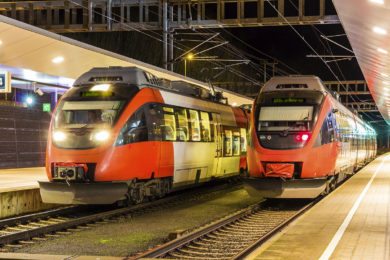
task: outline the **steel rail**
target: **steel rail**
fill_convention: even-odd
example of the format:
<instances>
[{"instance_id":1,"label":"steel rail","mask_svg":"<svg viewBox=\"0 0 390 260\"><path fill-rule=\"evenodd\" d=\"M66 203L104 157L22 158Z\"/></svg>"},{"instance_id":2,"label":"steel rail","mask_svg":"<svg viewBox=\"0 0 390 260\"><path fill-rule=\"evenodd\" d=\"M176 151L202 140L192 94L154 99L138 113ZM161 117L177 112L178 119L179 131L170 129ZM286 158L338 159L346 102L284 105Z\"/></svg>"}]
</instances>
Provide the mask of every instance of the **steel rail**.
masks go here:
<instances>
[{"instance_id":1,"label":"steel rail","mask_svg":"<svg viewBox=\"0 0 390 260\"><path fill-rule=\"evenodd\" d=\"M208 235L213 232L232 224L246 217L261 211L261 207L269 201L264 201L259 204L251 206L245 209L211 224L205 227L190 233L184 236L152 249L134 257L135 259L148 258L159 258L164 257L175 251L188 245L192 242L200 239ZM251 253L252 251L290 223L319 201L321 199L317 199L304 206L290 217L263 235L255 242L251 244L237 254L231 259L242 259Z\"/></svg>"},{"instance_id":2,"label":"steel rail","mask_svg":"<svg viewBox=\"0 0 390 260\"><path fill-rule=\"evenodd\" d=\"M144 210L162 206L176 201L179 202L189 196L204 195L211 194L214 192L220 192L230 187L231 188L237 186L238 188L241 184L236 183L232 184L224 184L213 187L206 186L196 189L192 189L179 193L154 201L131 206L131 207L122 208L95 213L85 216L77 217L52 224L32 228L7 234L0 235L0 247L5 245L14 243L18 241L23 241L32 239L33 237L37 237L56 232L85 225L104 220L134 213ZM70 213L78 206L74 207L70 207L62 209L52 210L24 216L1 220L0 223L0 227L5 228L22 223L27 223L31 221L39 220L53 216L59 216L63 210L64 215ZM4 232L2 229L0 233Z\"/></svg>"}]
</instances>

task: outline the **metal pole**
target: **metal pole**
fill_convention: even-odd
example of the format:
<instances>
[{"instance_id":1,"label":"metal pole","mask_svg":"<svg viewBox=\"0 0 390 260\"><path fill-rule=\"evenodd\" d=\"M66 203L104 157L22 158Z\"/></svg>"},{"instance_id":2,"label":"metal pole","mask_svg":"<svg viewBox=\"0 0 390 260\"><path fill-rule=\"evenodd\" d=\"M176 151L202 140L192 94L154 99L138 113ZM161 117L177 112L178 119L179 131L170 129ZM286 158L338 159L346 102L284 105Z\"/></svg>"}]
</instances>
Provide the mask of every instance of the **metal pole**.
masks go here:
<instances>
[{"instance_id":1,"label":"metal pole","mask_svg":"<svg viewBox=\"0 0 390 260\"><path fill-rule=\"evenodd\" d=\"M110 31L112 30L112 0L108 0L107 3L107 30Z\"/></svg>"},{"instance_id":2,"label":"metal pole","mask_svg":"<svg viewBox=\"0 0 390 260\"><path fill-rule=\"evenodd\" d=\"M93 0L89 0L88 3L88 30L91 31L93 30Z\"/></svg>"},{"instance_id":3,"label":"metal pole","mask_svg":"<svg viewBox=\"0 0 390 260\"><path fill-rule=\"evenodd\" d=\"M188 60L184 59L184 75L186 78L187 74L187 67L186 69L187 65L187 61Z\"/></svg>"},{"instance_id":4,"label":"metal pole","mask_svg":"<svg viewBox=\"0 0 390 260\"><path fill-rule=\"evenodd\" d=\"M168 2L167 0L163 0L163 41L163 66L166 70L167 69L168 59Z\"/></svg>"},{"instance_id":5,"label":"metal pole","mask_svg":"<svg viewBox=\"0 0 390 260\"><path fill-rule=\"evenodd\" d=\"M174 65L173 61L174 57L174 29L169 29L170 32L169 37L169 70L172 71L174 70ZM173 22L173 6L170 6L169 9L169 17L170 15L169 23L168 27L170 28Z\"/></svg>"}]
</instances>

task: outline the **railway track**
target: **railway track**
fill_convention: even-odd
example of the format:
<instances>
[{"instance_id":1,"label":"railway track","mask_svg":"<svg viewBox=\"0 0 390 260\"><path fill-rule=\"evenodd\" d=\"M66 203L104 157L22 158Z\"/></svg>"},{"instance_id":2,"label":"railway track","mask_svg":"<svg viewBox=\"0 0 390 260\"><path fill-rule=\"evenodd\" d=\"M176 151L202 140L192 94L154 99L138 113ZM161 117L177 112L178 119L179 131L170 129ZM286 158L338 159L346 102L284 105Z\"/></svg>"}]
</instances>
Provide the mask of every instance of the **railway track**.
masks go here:
<instances>
[{"instance_id":1,"label":"railway track","mask_svg":"<svg viewBox=\"0 0 390 260\"><path fill-rule=\"evenodd\" d=\"M182 192L154 201L131 206L131 207L110 209L106 207L102 209L97 208L74 206L52 210L37 213L8 219L0 220L0 251L7 251L13 248L19 248L25 244L29 244L52 237L69 234L69 233L91 228L97 225L113 221L117 218L127 215L135 215L161 209L182 203L201 199L207 196L213 196L225 191L230 188L240 188L242 184L236 183L230 184L222 184L211 187L207 186Z\"/></svg>"},{"instance_id":2,"label":"railway track","mask_svg":"<svg viewBox=\"0 0 390 260\"><path fill-rule=\"evenodd\" d=\"M254 249L264 242L318 201L307 201L299 200L281 201L269 200L250 207L202 228L180 238L174 240L149 251L141 255L136 256L135 259L148 258L190 259L242 259L250 253Z\"/></svg>"}]
</instances>

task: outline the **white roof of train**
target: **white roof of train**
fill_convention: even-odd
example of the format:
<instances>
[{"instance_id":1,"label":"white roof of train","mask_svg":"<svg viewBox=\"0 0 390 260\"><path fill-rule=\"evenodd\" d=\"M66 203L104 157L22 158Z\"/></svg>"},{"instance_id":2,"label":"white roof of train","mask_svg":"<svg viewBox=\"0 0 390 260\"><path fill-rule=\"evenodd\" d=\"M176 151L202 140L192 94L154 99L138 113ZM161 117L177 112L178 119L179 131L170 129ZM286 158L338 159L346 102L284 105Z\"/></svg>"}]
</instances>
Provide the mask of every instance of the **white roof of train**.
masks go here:
<instances>
[{"instance_id":1,"label":"white roof of train","mask_svg":"<svg viewBox=\"0 0 390 260\"><path fill-rule=\"evenodd\" d=\"M208 84L178 74L128 57L111 52L77 41L15 20L4 16L0 15L0 26L1 54L0 69L8 70L11 66L14 72L18 73L19 68L21 75L26 69L52 76L64 77L75 79L92 68L97 67L102 67L117 66L130 67L134 66L149 72L158 77L173 81L183 81L209 89ZM230 104L236 103L238 105L253 103L253 99L231 92L216 88L219 91L223 91L224 96L228 99ZM56 64L52 62L53 58L60 56L64 58L63 62Z\"/></svg>"},{"instance_id":2,"label":"white roof of train","mask_svg":"<svg viewBox=\"0 0 390 260\"><path fill-rule=\"evenodd\" d=\"M315 90L329 92L324 86L321 80L316 76L298 76L292 75L294 76L277 76L272 78L263 86L261 90L262 92L279 91L285 91L289 89L286 85L296 85L296 87L290 89L299 90L299 89L306 90Z\"/></svg>"}]
</instances>

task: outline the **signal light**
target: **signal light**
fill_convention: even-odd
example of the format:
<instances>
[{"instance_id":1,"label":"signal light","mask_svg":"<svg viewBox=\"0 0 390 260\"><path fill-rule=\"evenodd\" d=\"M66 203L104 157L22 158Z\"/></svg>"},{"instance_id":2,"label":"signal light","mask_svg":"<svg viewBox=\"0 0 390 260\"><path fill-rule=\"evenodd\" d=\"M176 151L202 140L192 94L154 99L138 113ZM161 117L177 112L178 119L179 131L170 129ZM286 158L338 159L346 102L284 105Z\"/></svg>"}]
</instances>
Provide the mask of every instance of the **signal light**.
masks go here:
<instances>
[{"instance_id":1,"label":"signal light","mask_svg":"<svg viewBox=\"0 0 390 260\"><path fill-rule=\"evenodd\" d=\"M306 133L302 133L304 134L297 134L295 137L296 141L301 142L305 142L309 139L310 135Z\"/></svg>"}]
</instances>

